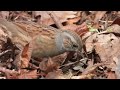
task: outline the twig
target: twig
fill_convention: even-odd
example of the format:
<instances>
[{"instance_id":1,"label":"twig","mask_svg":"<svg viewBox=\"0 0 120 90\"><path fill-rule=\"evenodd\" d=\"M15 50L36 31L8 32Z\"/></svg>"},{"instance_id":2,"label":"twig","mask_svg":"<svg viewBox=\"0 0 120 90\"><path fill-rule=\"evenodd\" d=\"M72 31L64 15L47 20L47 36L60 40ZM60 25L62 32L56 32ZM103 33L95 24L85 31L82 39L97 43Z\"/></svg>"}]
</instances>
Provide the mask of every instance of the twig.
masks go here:
<instances>
[{"instance_id":1,"label":"twig","mask_svg":"<svg viewBox=\"0 0 120 90\"><path fill-rule=\"evenodd\" d=\"M0 71L5 73L14 74L20 74L16 71L13 71L0 66Z\"/></svg>"},{"instance_id":2,"label":"twig","mask_svg":"<svg viewBox=\"0 0 120 90\"><path fill-rule=\"evenodd\" d=\"M109 63L99 63L95 64L93 66L91 65L85 69L82 73L82 75L85 75L90 73L94 70L99 66L104 65L109 65Z\"/></svg>"},{"instance_id":3,"label":"twig","mask_svg":"<svg viewBox=\"0 0 120 90\"><path fill-rule=\"evenodd\" d=\"M4 51L0 53L0 57L6 53L10 51L13 51L11 50L8 50Z\"/></svg>"},{"instance_id":4,"label":"twig","mask_svg":"<svg viewBox=\"0 0 120 90\"><path fill-rule=\"evenodd\" d=\"M40 68L35 65L31 63L28 64L34 69L38 69Z\"/></svg>"},{"instance_id":5,"label":"twig","mask_svg":"<svg viewBox=\"0 0 120 90\"><path fill-rule=\"evenodd\" d=\"M40 62L35 60L32 58L31 59L31 63L35 63L34 64L39 66Z\"/></svg>"},{"instance_id":6,"label":"twig","mask_svg":"<svg viewBox=\"0 0 120 90\"><path fill-rule=\"evenodd\" d=\"M61 29L63 28L63 26L60 22L58 18L53 11L46 11L50 16L53 20L58 28Z\"/></svg>"},{"instance_id":7,"label":"twig","mask_svg":"<svg viewBox=\"0 0 120 90\"><path fill-rule=\"evenodd\" d=\"M106 11L97 11L96 16L95 14L94 22L97 23L98 23L98 22L106 13Z\"/></svg>"}]
</instances>

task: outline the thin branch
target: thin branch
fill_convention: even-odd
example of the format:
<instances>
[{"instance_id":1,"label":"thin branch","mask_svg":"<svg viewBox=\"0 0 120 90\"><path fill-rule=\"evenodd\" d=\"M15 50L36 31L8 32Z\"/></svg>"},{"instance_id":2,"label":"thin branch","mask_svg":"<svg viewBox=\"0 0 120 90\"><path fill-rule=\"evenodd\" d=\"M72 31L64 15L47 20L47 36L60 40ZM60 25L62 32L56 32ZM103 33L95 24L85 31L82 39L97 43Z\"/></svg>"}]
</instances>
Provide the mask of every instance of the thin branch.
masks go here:
<instances>
[{"instance_id":1,"label":"thin branch","mask_svg":"<svg viewBox=\"0 0 120 90\"><path fill-rule=\"evenodd\" d=\"M16 71L13 71L0 66L0 72L2 72L12 74L20 74Z\"/></svg>"},{"instance_id":2,"label":"thin branch","mask_svg":"<svg viewBox=\"0 0 120 90\"><path fill-rule=\"evenodd\" d=\"M58 28L61 29L63 28L63 26L58 18L53 11L46 11L48 15L49 13L50 16L53 20Z\"/></svg>"}]
</instances>

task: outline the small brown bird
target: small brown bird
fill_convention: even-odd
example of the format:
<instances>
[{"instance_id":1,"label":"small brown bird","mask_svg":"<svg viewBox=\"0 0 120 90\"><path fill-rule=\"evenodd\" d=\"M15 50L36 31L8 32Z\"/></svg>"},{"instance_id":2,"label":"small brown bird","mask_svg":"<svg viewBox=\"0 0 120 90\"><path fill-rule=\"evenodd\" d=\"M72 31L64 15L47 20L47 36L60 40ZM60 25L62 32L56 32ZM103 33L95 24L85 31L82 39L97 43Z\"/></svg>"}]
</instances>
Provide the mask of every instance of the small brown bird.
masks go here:
<instances>
[{"instance_id":1,"label":"small brown bird","mask_svg":"<svg viewBox=\"0 0 120 90\"><path fill-rule=\"evenodd\" d=\"M82 47L82 41L78 34L77 35L74 31L66 30L57 29L50 26L42 25L40 25L36 23L24 21L18 21L14 23L14 24L18 26L24 30L29 33L29 34L32 38L33 49L32 54L33 57L52 57L63 53L69 51L81 51Z\"/></svg>"},{"instance_id":2,"label":"small brown bird","mask_svg":"<svg viewBox=\"0 0 120 90\"><path fill-rule=\"evenodd\" d=\"M82 46L82 41L78 34L77 35L74 31L66 30L57 29L50 26L42 25L37 24L37 23L25 21L8 22L7 20L0 19L0 24L4 25L7 28L5 29L11 33L11 39L15 44L19 44L24 47L25 45L29 43L32 47L32 52L31 56L36 58L47 57L52 57L61 54L65 52L74 51L81 51L83 44Z\"/></svg>"}]
</instances>

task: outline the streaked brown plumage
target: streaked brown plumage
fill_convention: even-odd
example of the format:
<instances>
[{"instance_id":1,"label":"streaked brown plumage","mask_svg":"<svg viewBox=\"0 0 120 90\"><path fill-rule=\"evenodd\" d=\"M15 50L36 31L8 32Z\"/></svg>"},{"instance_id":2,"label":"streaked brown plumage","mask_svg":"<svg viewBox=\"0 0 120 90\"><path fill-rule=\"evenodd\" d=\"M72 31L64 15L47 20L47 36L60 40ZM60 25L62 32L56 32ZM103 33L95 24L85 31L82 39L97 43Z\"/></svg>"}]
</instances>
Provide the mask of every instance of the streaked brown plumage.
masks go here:
<instances>
[{"instance_id":1,"label":"streaked brown plumage","mask_svg":"<svg viewBox=\"0 0 120 90\"><path fill-rule=\"evenodd\" d=\"M54 28L50 26L40 25L32 22L22 21L19 21L15 22L16 25L20 27L27 32L28 32L31 37L33 37L33 40L32 41L34 45L33 46L34 49L33 50L32 56L35 57L46 57L58 55L67 51L72 51L81 50L82 46L82 42L80 38L75 32L67 30L62 30ZM75 44L75 48L74 46Z\"/></svg>"},{"instance_id":2,"label":"streaked brown plumage","mask_svg":"<svg viewBox=\"0 0 120 90\"><path fill-rule=\"evenodd\" d=\"M63 53L69 51L79 51L77 50L81 51L82 47L82 42L80 37L73 31L57 29L49 26L41 25L40 25L36 23L26 21L22 21L12 22L12 23L2 19L0 19L0 24L5 26L7 29L7 31L11 32L12 36L11 37L14 43L17 44L15 43L19 44L24 47L25 45L25 44L29 43L32 44L33 48L32 46L32 57L38 57L36 58L43 57L52 57ZM17 37L17 41L16 39Z\"/></svg>"}]
</instances>

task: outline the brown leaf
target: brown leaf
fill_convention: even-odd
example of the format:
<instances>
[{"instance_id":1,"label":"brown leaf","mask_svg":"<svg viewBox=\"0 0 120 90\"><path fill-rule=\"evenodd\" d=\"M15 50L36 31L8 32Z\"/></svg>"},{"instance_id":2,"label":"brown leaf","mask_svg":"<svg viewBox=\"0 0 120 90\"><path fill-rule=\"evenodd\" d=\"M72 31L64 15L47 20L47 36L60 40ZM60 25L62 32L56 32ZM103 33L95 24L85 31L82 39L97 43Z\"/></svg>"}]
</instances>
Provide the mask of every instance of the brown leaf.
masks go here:
<instances>
[{"instance_id":1,"label":"brown leaf","mask_svg":"<svg viewBox=\"0 0 120 90\"><path fill-rule=\"evenodd\" d=\"M20 66L21 68L25 68L28 67L31 56L32 50L32 44L27 44L24 48L21 54L20 59L21 65Z\"/></svg>"},{"instance_id":2,"label":"brown leaf","mask_svg":"<svg viewBox=\"0 0 120 90\"><path fill-rule=\"evenodd\" d=\"M107 73L108 77L106 78L111 79L116 79L116 77L115 73L111 71L112 72L109 72Z\"/></svg>"},{"instance_id":3,"label":"brown leaf","mask_svg":"<svg viewBox=\"0 0 120 90\"><path fill-rule=\"evenodd\" d=\"M59 63L57 63L53 60L50 58L47 60L43 59L43 60L40 64L39 66L41 70L45 71L47 73L57 69L59 65L57 64Z\"/></svg>"},{"instance_id":4,"label":"brown leaf","mask_svg":"<svg viewBox=\"0 0 120 90\"><path fill-rule=\"evenodd\" d=\"M115 71L115 72L117 79L120 79L120 55L117 55L119 56L114 58L115 64L115 66L113 67L115 67L113 71Z\"/></svg>"},{"instance_id":5,"label":"brown leaf","mask_svg":"<svg viewBox=\"0 0 120 90\"><path fill-rule=\"evenodd\" d=\"M33 70L33 71L26 72L28 71L21 73L18 77L18 79L36 79L38 77L37 72L37 70Z\"/></svg>"},{"instance_id":6,"label":"brown leaf","mask_svg":"<svg viewBox=\"0 0 120 90\"><path fill-rule=\"evenodd\" d=\"M92 51L93 47L94 48L96 52L99 56L101 60L101 61L105 62L103 61L108 62L111 64L107 65L107 67L112 68L112 69L116 67L114 64L114 58L117 58L120 54L120 47L117 46L120 44L120 38L115 36L114 34L110 33L111 34L107 33L109 34L103 34L97 35L99 34L94 34L87 39L85 43L86 44L86 48L87 52Z\"/></svg>"},{"instance_id":7,"label":"brown leaf","mask_svg":"<svg viewBox=\"0 0 120 90\"><path fill-rule=\"evenodd\" d=\"M23 11L13 11L15 12L11 12L10 17L10 19L15 20L31 20L32 19L31 15L30 15L27 13Z\"/></svg>"},{"instance_id":8,"label":"brown leaf","mask_svg":"<svg viewBox=\"0 0 120 90\"><path fill-rule=\"evenodd\" d=\"M6 42L7 42L7 35L4 31L2 27L0 25L0 51L2 49L2 45Z\"/></svg>"},{"instance_id":9,"label":"brown leaf","mask_svg":"<svg viewBox=\"0 0 120 90\"><path fill-rule=\"evenodd\" d=\"M74 76L71 77L71 79L92 79L92 77L96 75L93 74L88 74L86 75Z\"/></svg>"},{"instance_id":10,"label":"brown leaf","mask_svg":"<svg viewBox=\"0 0 120 90\"><path fill-rule=\"evenodd\" d=\"M46 76L45 78L48 79L65 79L65 76L64 78L63 74L61 70L56 70L58 71L49 72Z\"/></svg>"},{"instance_id":11,"label":"brown leaf","mask_svg":"<svg viewBox=\"0 0 120 90\"><path fill-rule=\"evenodd\" d=\"M74 17L76 18L72 18L68 20L67 21L67 25L70 25L76 23L79 19L80 21L81 17Z\"/></svg>"},{"instance_id":12,"label":"brown leaf","mask_svg":"<svg viewBox=\"0 0 120 90\"><path fill-rule=\"evenodd\" d=\"M78 12L70 11L53 11L56 15L60 21L61 23L67 21L68 18L72 18L77 17L74 15ZM33 15L34 13L34 17L36 17L40 15L41 16L41 20L42 24L49 25L54 24L54 22L51 18L46 12L47 11L34 11Z\"/></svg>"},{"instance_id":13,"label":"brown leaf","mask_svg":"<svg viewBox=\"0 0 120 90\"><path fill-rule=\"evenodd\" d=\"M94 41L96 40L97 34L93 34L92 36L91 33L89 34L89 31L87 36L89 36L88 38L86 39L86 41L85 41L86 50L87 52L92 52L93 49L94 49ZM90 34L91 36L89 36ZM86 38L85 36L84 38ZM87 34L87 33L86 33Z\"/></svg>"},{"instance_id":14,"label":"brown leaf","mask_svg":"<svg viewBox=\"0 0 120 90\"><path fill-rule=\"evenodd\" d=\"M95 44L95 49L96 51L99 55L102 61L103 61L110 60L108 61L113 60L113 57L115 57L119 55L120 49L117 45L119 45L119 38L118 38L113 34L109 34L107 35L98 35L97 38L97 42Z\"/></svg>"},{"instance_id":15,"label":"brown leaf","mask_svg":"<svg viewBox=\"0 0 120 90\"><path fill-rule=\"evenodd\" d=\"M9 11L1 11L0 14L1 17L5 19L7 19L9 16Z\"/></svg>"},{"instance_id":16,"label":"brown leaf","mask_svg":"<svg viewBox=\"0 0 120 90\"><path fill-rule=\"evenodd\" d=\"M51 58L53 62L54 61L56 64L57 62L59 66L61 62L62 63L67 57L68 55L68 53L63 53L63 54L55 56Z\"/></svg>"},{"instance_id":17,"label":"brown leaf","mask_svg":"<svg viewBox=\"0 0 120 90\"><path fill-rule=\"evenodd\" d=\"M112 23L111 25L116 24L120 25L120 17L117 17Z\"/></svg>"},{"instance_id":18,"label":"brown leaf","mask_svg":"<svg viewBox=\"0 0 120 90\"><path fill-rule=\"evenodd\" d=\"M98 23L98 19L99 20L105 15L106 11L97 11L96 15L95 16L94 22L97 23Z\"/></svg>"},{"instance_id":19,"label":"brown leaf","mask_svg":"<svg viewBox=\"0 0 120 90\"><path fill-rule=\"evenodd\" d=\"M79 26L78 27L75 31L76 32L81 36L82 36L89 31L89 29L86 23L83 23Z\"/></svg>"},{"instance_id":20,"label":"brown leaf","mask_svg":"<svg viewBox=\"0 0 120 90\"><path fill-rule=\"evenodd\" d=\"M109 32L117 33L120 34L120 26L117 24L115 24L113 25L109 27L108 27L106 31Z\"/></svg>"}]
</instances>

